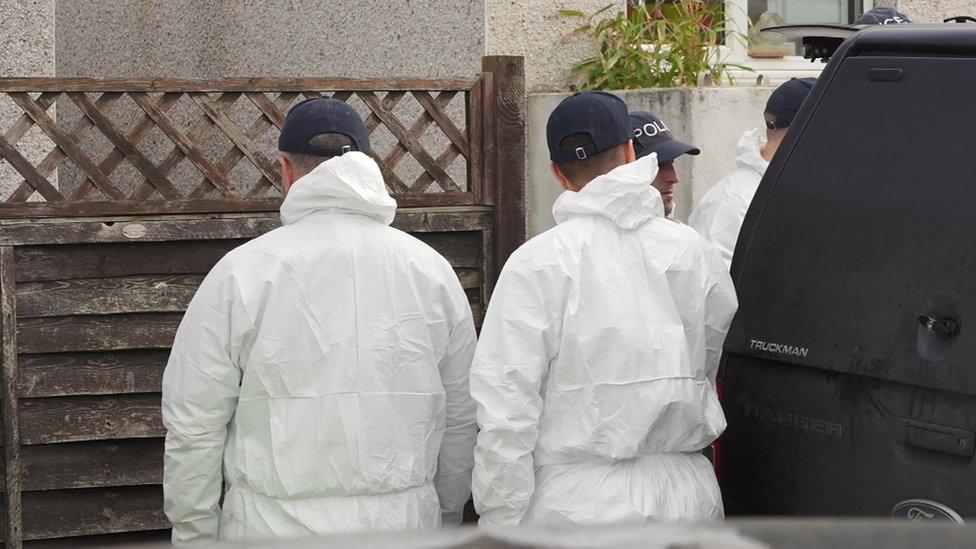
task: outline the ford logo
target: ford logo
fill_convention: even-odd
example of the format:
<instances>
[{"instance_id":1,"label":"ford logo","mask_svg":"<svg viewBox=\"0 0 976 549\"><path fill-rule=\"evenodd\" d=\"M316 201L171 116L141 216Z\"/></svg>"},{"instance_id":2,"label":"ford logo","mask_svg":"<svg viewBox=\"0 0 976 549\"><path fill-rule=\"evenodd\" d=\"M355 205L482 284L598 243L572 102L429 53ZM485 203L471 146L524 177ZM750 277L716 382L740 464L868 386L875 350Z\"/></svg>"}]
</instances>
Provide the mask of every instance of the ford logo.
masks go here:
<instances>
[{"instance_id":1,"label":"ford logo","mask_svg":"<svg viewBox=\"0 0 976 549\"><path fill-rule=\"evenodd\" d=\"M894 506L892 510L892 517L897 519L916 520L947 520L959 524L965 524L961 516L950 508L940 503L934 501L921 499L913 499L901 502Z\"/></svg>"}]
</instances>

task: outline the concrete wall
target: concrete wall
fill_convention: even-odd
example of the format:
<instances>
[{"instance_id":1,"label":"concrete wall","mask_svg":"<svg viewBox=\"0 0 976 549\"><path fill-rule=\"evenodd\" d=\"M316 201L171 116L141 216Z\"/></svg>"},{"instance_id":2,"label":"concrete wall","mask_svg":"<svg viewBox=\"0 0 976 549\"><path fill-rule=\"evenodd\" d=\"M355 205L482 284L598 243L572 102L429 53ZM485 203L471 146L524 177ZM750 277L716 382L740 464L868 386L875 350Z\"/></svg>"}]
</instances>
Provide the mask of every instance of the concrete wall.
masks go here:
<instances>
[{"instance_id":1,"label":"concrete wall","mask_svg":"<svg viewBox=\"0 0 976 549\"><path fill-rule=\"evenodd\" d=\"M0 74L6 77L41 76L53 76L55 72L55 0L3 0L0 4ZM52 143L35 128L21 140L17 147L28 159L36 163L52 148ZM0 198L5 198L22 179L6 162L0 162ZM4 131L19 118L21 110L9 100L4 97L0 102L0 133ZM54 107L48 112L54 114Z\"/></svg>"},{"instance_id":2,"label":"concrete wall","mask_svg":"<svg viewBox=\"0 0 976 549\"><path fill-rule=\"evenodd\" d=\"M563 91L569 89L570 79L570 68L584 58L592 56L595 50L592 40L586 37L569 38L569 34L579 25L579 21L555 16L559 9L575 9L590 13L609 5L622 10L626 4L624 0L485 0L486 22L486 52L490 55L517 55L525 57L526 89L531 92Z\"/></svg>"},{"instance_id":3,"label":"concrete wall","mask_svg":"<svg viewBox=\"0 0 976 549\"><path fill-rule=\"evenodd\" d=\"M384 77L391 76L467 76L480 71L484 42L484 3L447 0L212 0L61 0L57 2L57 71L59 76L120 76L217 77L231 75Z\"/></svg>"},{"instance_id":4,"label":"concrete wall","mask_svg":"<svg viewBox=\"0 0 976 549\"><path fill-rule=\"evenodd\" d=\"M941 23L945 18L960 15L968 15L976 17L976 0L889 0L888 6L897 2L897 9L910 17L915 23Z\"/></svg>"},{"instance_id":5,"label":"concrete wall","mask_svg":"<svg viewBox=\"0 0 976 549\"><path fill-rule=\"evenodd\" d=\"M219 0L57 0L57 76L88 76L213 78L231 76L338 76L359 78L472 76L480 72L484 47L484 3L450 0ZM159 162L172 147L172 143L156 131L140 145L153 162ZM408 128L424 111L409 95L398 103L394 113ZM185 99L170 114L184 131L189 129L201 112ZM180 191L189 192L201 176L185 161L172 174ZM386 128L378 128L372 136L374 150L386 155L397 142ZM411 185L422 168L409 154L397 165L397 174ZM260 115L247 100L236 101L231 118L247 123ZM125 99L114 106L117 120L132 121L142 114L137 107ZM109 144L92 133L82 143L97 159L111 151ZM83 174L68 164L59 171L63 187L70 189L84 180ZM215 132L200 144L206 153L218 155L230 144ZM448 145L446 136L430 131L422 139L435 156ZM118 178L124 192L130 192L127 183L141 179L127 163L119 167ZM463 128L465 103L460 96L450 103L447 113ZM243 161L233 180L255 181L259 174ZM466 177L463 162L456 162L447 170L462 186ZM272 159L277 150L270 131L260 145ZM73 104L62 107L62 119L69 121L81 116ZM355 96L348 102L363 115L368 109Z\"/></svg>"},{"instance_id":6,"label":"concrete wall","mask_svg":"<svg viewBox=\"0 0 976 549\"><path fill-rule=\"evenodd\" d=\"M692 208L708 189L734 168L736 144L744 130L762 126L762 112L771 88L742 87L738 88L663 89L631 91L618 93L632 110L648 110L660 116L668 125L676 137L699 146L702 150L700 157L684 156L675 161L681 181L677 189L675 214L677 219L686 220ZM550 210L562 189L550 174L545 132L545 125L551 110L568 94L542 94L529 96L527 118L527 232L531 237L555 225Z\"/></svg>"}]
</instances>

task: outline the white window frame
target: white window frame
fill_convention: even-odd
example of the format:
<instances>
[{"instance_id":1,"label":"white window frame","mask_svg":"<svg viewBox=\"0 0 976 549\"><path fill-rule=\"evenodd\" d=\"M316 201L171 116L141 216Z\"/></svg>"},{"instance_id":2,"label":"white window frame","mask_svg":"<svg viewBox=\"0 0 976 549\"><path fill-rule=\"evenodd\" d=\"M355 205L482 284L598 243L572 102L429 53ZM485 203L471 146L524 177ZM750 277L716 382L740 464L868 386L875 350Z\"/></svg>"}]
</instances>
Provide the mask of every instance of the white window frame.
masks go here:
<instances>
[{"instance_id":1,"label":"white window frame","mask_svg":"<svg viewBox=\"0 0 976 549\"><path fill-rule=\"evenodd\" d=\"M822 61L811 61L800 56L792 56L776 59L749 57L747 44L730 36L724 45L719 47L719 54L723 62L746 66L755 72L733 69L731 73L736 83L775 85L794 77L818 76L824 67ZM726 0L727 23L729 27L744 35L748 34L748 0ZM863 0L863 12L873 8L875 0Z\"/></svg>"}]
</instances>

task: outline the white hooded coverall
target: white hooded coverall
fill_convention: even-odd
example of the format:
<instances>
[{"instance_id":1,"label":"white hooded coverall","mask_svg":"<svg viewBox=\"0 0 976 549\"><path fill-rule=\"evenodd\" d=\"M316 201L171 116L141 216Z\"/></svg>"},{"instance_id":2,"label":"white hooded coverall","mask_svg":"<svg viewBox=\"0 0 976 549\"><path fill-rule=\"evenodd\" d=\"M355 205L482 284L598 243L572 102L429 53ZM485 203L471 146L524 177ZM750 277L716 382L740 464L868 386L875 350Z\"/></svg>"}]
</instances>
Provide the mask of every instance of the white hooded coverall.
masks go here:
<instances>
[{"instance_id":1,"label":"white hooded coverall","mask_svg":"<svg viewBox=\"0 0 976 549\"><path fill-rule=\"evenodd\" d=\"M165 511L173 524L173 541L283 537L373 529L418 529L459 521L468 496L476 430L475 411L468 389L468 374L477 339L468 300L448 262L426 244L390 226L397 206L386 190L378 165L363 153L354 152L329 160L295 183L281 206L282 227L229 252L211 271L193 299L179 329L163 381L163 420L167 429L164 483Z\"/></svg>"},{"instance_id":2,"label":"white hooded coverall","mask_svg":"<svg viewBox=\"0 0 976 549\"><path fill-rule=\"evenodd\" d=\"M738 236L748 209L769 164L761 155L761 150L766 142L763 130L755 129L745 132L738 143L737 152L737 169L723 179L707 192L689 218L689 225L697 231L717 248L728 266L730 266Z\"/></svg>"},{"instance_id":3,"label":"white hooded coverall","mask_svg":"<svg viewBox=\"0 0 976 549\"><path fill-rule=\"evenodd\" d=\"M599 523L653 520L705 520L723 516L722 501L711 464L700 452L723 432L726 422L713 385L724 337L737 304L728 272L715 250L690 228L664 218L662 197L650 184L657 171L657 156L653 154L592 180L579 192L563 192L553 210L558 226L524 244L509 258L493 292L471 372L471 390L478 407L479 432L472 489L482 525L567 522Z\"/></svg>"}]
</instances>

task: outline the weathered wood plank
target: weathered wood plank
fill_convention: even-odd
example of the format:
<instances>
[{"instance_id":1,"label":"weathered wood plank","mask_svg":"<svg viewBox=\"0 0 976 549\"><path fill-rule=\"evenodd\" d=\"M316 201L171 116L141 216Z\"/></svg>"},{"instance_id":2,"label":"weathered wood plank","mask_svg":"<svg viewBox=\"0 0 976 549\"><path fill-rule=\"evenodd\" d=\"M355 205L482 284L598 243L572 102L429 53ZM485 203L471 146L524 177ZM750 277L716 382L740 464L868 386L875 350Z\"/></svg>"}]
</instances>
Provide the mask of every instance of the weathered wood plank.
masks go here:
<instances>
[{"instance_id":1,"label":"weathered wood plank","mask_svg":"<svg viewBox=\"0 0 976 549\"><path fill-rule=\"evenodd\" d=\"M221 110L218 106L208 95L201 93L193 93L189 95L197 105L215 124L225 135L269 181L276 182L280 179L273 164L261 151L248 135Z\"/></svg>"},{"instance_id":2,"label":"weathered wood plank","mask_svg":"<svg viewBox=\"0 0 976 549\"><path fill-rule=\"evenodd\" d=\"M481 142L482 158L482 205L494 205L496 196L495 186L497 181L495 155L495 117L496 102L494 74L486 70L482 75L482 109L481 113L482 123L482 138Z\"/></svg>"},{"instance_id":3,"label":"weathered wood plank","mask_svg":"<svg viewBox=\"0 0 976 549\"><path fill-rule=\"evenodd\" d=\"M396 201L399 208L414 207L460 206L479 204L478 200L474 194L469 192L443 192L439 193L429 193L421 194L411 193L407 194L399 193L394 193L391 195ZM429 173L424 172L420 178L429 177Z\"/></svg>"},{"instance_id":4,"label":"weathered wood plank","mask_svg":"<svg viewBox=\"0 0 976 549\"><path fill-rule=\"evenodd\" d=\"M434 100L428 92L413 92L413 95L427 113L436 123L453 144L458 148L462 155L466 158L470 158L470 144L465 134L460 131L451 119Z\"/></svg>"},{"instance_id":5,"label":"weathered wood plank","mask_svg":"<svg viewBox=\"0 0 976 549\"><path fill-rule=\"evenodd\" d=\"M247 93L247 98L261 111L263 116L271 123L275 125L279 130L283 128L286 116L282 109L279 109L263 92Z\"/></svg>"},{"instance_id":6,"label":"weathered wood plank","mask_svg":"<svg viewBox=\"0 0 976 549\"><path fill-rule=\"evenodd\" d=\"M405 205L398 196L411 197L423 197L423 195L404 195L400 193L407 193L411 191L393 170L398 163L409 150L398 140L386 157L379 162L388 186L392 188L394 195L400 205ZM423 135L427 128L433 123L433 119L425 111L411 126L407 131L409 135L418 137ZM439 108L445 108L456 94L457 92L443 91L433 100ZM372 114L371 118L376 116Z\"/></svg>"},{"instance_id":7,"label":"weathered wood plank","mask_svg":"<svg viewBox=\"0 0 976 549\"><path fill-rule=\"evenodd\" d=\"M523 58L515 56L490 56L483 59L483 67L486 72L492 72L494 81L494 101L493 112L488 114L494 122L492 138L494 145L491 157L486 159L493 167L496 213L495 232L495 270L500 273L506 259L526 240L525 213L525 98Z\"/></svg>"},{"instance_id":8,"label":"weathered wood plank","mask_svg":"<svg viewBox=\"0 0 976 549\"><path fill-rule=\"evenodd\" d=\"M36 166L37 172L46 178L51 176L67 155L59 148L54 146ZM28 200L35 190L25 179L7 198L5 202L22 202ZM93 126L93 122L86 117L80 117L68 131L69 138L77 142L84 133ZM105 106L113 102L121 94L102 94L95 104L100 107ZM41 102L39 97L38 103L47 110ZM86 179L86 184L90 185L91 181Z\"/></svg>"},{"instance_id":9,"label":"weathered wood plank","mask_svg":"<svg viewBox=\"0 0 976 549\"><path fill-rule=\"evenodd\" d=\"M73 196L70 201L61 201L63 198L54 198L59 202L0 203L0 218L13 219L63 217L84 217L116 215L165 214L277 212L282 198L256 198L192 199L171 201L161 200L144 201L132 200L84 202L76 202Z\"/></svg>"},{"instance_id":10,"label":"weathered wood plank","mask_svg":"<svg viewBox=\"0 0 976 549\"><path fill-rule=\"evenodd\" d=\"M0 245L53 244L70 244L96 242L106 243L115 242L148 242L184 240L188 237L198 240L212 240L256 237L280 226L278 214L255 215L244 217L210 218L189 218L165 220L127 220L95 222L27 223L0 224Z\"/></svg>"},{"instance_id":11,"label":"weathered wood plank","mask_svg":"<svg viewBox=\"0 0 976 549\"><path fill-rule=\"evenodd\" d=\"M415 233L424 232L472 231L492 228L492 222L491 209L475 207L465 208L458 208L398 210L393 226L403 231Z\"/></svg>"},{"instance_id":12,"label":"weathered wood plank","mask_svg":"<svg viewBox=\"0 0 976 549\"><path fill-rule=\"evenodd\" d=\"M197 122L186 134L187 138L194 143L199 143L216 128L214 122L205 114L201 114ZM163 174L168 173L180 163L186 156L180 146L175 146L159 166ZM197 189L190 193L189 198L196 199L205 196L215 188L205 174ZM241 94L236 92L228 92L221 95L216 102L221 109L229 108L237 101ZM223 173L229 173L229 170L217 167ZM136 198L144 198L137 195Z\"/></svg>"},{"instance_id":13,"label":"weathered wood plank","mask_svg":"<svg viewBox=\"0 0 976 549\"><path fill-rule=\"evenodd\" d=\"M25 509L24 538L33 540L147 530L165 529L169 526L162 508L162 486L136 486L119 488L32 492L25 495Z\"/></svg>"},{"instance_id":14,"label":"weathered wood plank","mask_svg":"<svg viewBox=\"0 0 976 549\"><path fill-rule=\"evenodd\" d=\"M434 180L430 173L425 171L419 175L411 187L414 193L425 193L421 196L434 196L456 194L451 192L437 193L427 193L426 191ZM459 149L454 144L450 144L436 160L437 165L446 170L460 153Z\"/></svg>"},{"instance_id":15,"label":"weathered wood plank","mask_svg":"<svg viewBox=\"0 0 976 549\"><path fill-rule=\"evenodd\" d=\"M278 213L255 213L251 214L224 214L172 216L167 218L108 217L89 221L41 221L36 219L29 221L15 220L0 222L0 245L75 244L94 242L148 242L181 240L190 237L199 240L211 240L237 238L254 238L280 225ZM425 208L401 208L397 213L393 226L408 232L480 230L491 226L491 209L477 206L450 206Z\"/></svg>"},{"instance_id":16,"label":"weathered wood plank","mask_svg":"<svg viewBox=\"0 0 976 549\"><path fill-rule=\"evenodd\" d=\"M463 289L467 290L470 289L479 289L481 282L481 276L478 269L455 269L455 273L456 273Z\"/></svg>"},{"instance_id":17,"label":"weathered wood plank","mask_svg":"<svg viewBox=\"0 0 976 549\"><path fill-rule=\"evenodd\" d=\"M18 119L3 135L3 139L14 146L35 124L30 116L24 113ZM45 92L38 97L36 101L46 112L60 95L60 92Z\"/></svg>"},{"instance_id":18,"label":"weathered wood plank","mask_svg":"<svg viewBox=\"0 0 976 549\"><path fill-rule=\"evenodd\" d=\"M455 268L471 268L476 269L480 267L480 233L475 231L468 232L440 232L418 233L416 237L439 252Z\"/></svg>"},{"instance_id":19,"label":"weathered wood plank","mask_svg":"<svg viewBox=\"0 0 976 549\"><path fill-rule=\"evenodd\" d=\"M155 122L143 112L139 121L132 128L127 137L131 144L136 145L144 139L155 126ZM119 149L115 148L98 166L103 172L110 175L126 157ZM96 187L89 178L70 196L69 201L79 201L88 200ZM178 93L164 93L157 102L158 108L164 113L168 112L178 101L182 94ZM134 201L141 201L151 192L141 197L139 193L145 186L138 189L131 198ZM111 93L107 91L103 96Z\"/></svg>"},{"instance_id":20,"label":"weathered wood plank","mask_svg":"<svg viewBox=\"0 0 976 549\"><path fill-rule=\"evenodd\" d=\"M227 178L206 156L199 148L196 143L183 133L167 114L163 113L152 99L144 93L134 92L129 94L142 109L180 150L194 166L198 170L220 191L223 196L234 196L233 186Z\"/></svg>"},{"instance_id":21,"label":"weathered wood plank","mask_svg":"<svg viewBox=\"0 0 976 549\"><path fill-rule=\"evenodd\" d=\"M122 132L102 110L83 93L68 93L68 96L112 143L142 174L162 196L171 199L178 199L182 197L173 185L139 149L124 136Z\"/></svg>"},{"instance_id":22,"label":"weathered wood plank","mask_svg":"<svg viewBox=\"0 0 976 549\"><path fill-rule=\"evenodd\" d=\"M483 197L483 126L482 122L483 96L483 82L480 78L466 95L466 128L471 150L468 166L468 189L478 201Z\"/></svg>"},{"instance_id":23,"label":"weathered wood plank","mask_svg":"<svg viewBox=\"0 0 976 549\"><path fill-rule=\"evenodd\" d=\"M25 446L21 449L23 490L34 491L161 484L162 478L164 440L160 438L149 438L34 445Z\"/></svg>"},{"instance_id":24,"label":"weathered wood plank","mask_svg":"<svg viewBox=\"0 0 976 549\"><path fill-rule=\"evenodd\" d=\"M14 248L16 280L21 284L33 281L52 281L82 278L99 278L135 275L205 274L228 252L246 242L243 238L222 240L199 240L141 243L125 243L25 246Z\"/></svg>"},{"instance_id":25,"label":"weathered wood plank","mask_svg":"<svg viewBox=\"0 0 976 549\"><path fill-rule=\"evenodd\" d=\"M170 544L172 532L169 528L162 530L152 530L70 537L31 541L25 541L24 547L31 549L101 549L111 546L133 546L137 544L143 545L166 546Z\"/></svg>"},{"instance_id":26,"label":"weathered wood plank","mask_svg":"<svg viewBox=\"0 0 976 549\"><path fill-rule=\"evenodd\" d=\"M52 202L64 200L64 196L42 175L37 171L31 162L24 157L19 151L5 140L0 139L0 156L10 164L25 180L29 185L48 201Z\"/></svg>"},{"instance_id":27,"label":"weathered wood plank","mask_svg":"<svg viewBox=\"0 0 976 549\"><path fill-rule=\"evenodd\" d=\"M251 78L187 79L163 78L76 78L54 77L31 77L27 78L0 78L0 92L127 92L131 91L152 92L218 92L227 91L250 92L269 92L282 91L303 92L348 90L352 91L367 90L381 91L390 90L467 90L475 83L475 78L432 79L404 78L363 79L318 77L292 78L263 77Z\"/></svg>"},{"instance_id":28,"label":"weathered wood plank","mask_svg":"<svg viewBox=\"0 0 976 549\"><path fill-rule=\"evenodd\" d=\"M435 179L445 192L456 192L461 191L447 173L436 162L423 147L418 138L410 134L406 127L389 111L385 110L377 96L373 92L365 91L357 94L363 102L381 121L386 127L413 156L424 169L432 174Z\"/></svg>"},{"instance_id":29,"label":"weathered wood plank","mask_svg":"<svg viewBox=\"0 0 976 549\"><path fill-rule=\"evenodd\" d=\"M24 399L20 401L21 425L21 444L47 444L84 441L163 437L165 433L161 417L161 398L159 393L118 395L61 397Z\"/></svg>"},{"instance_id":30,"label":"weathered wood plank","mask_svg":"<svg viewBox=\"0 0 976 549\"><path fill-rule=\"evenodd\" d=\"M171 346L183 313L153 313L143 314L113 315L23 319L19 321L17 345L20 353L49 353L167 348Z\"/></svg>"},{"instance_id":31,"label":"weathered wood plank","mask_svg":"<svg viewBox=\"0 0 976 549\"><path fill-rule=\"evenodd\" d=\"M25 283L17 285L18 318L24 318L75 315L90 315L157 312L181 312L185 310L203 279L203 275L165 275L161 276L135 276Z\"/></svg>"},{"instance_id":32,"label":"weathered wood plank","mask_svg":"<svg viewBox=\"0 0 976 549\"><path fill-rule=\"evenodd\" d=\"M498 274L494 267L494 257L495 251L494 236L494 232L490 230L486 230L481 233L481 252L482 292L481 299L482 303L489 303L492 291Z\"/></svg>"},{"instance_id":33,"label":"weathered wood plank","mask_svg":"<svg viewBox=\"0 0 976 549\"><path fill-rule=\"evenodd\" d=\"M149 116L143 113L137 122L126 136L126 138L132 145L136 145L143 140L156 125ZM100 163L99 167L107 174L111 174L126 157L120 150L115 149ZM167 113L177 103L181 96L179 93L164 93L157 102L157 105L162 112Z\"/></svg>"},{"instance_id":34,"label":"weathered wood plank","mask_svg":"<svg viewBox=\"0 0 976 549\"><path fill-rule=\"evenodd\" d=\"M22 486L19 472L21 468L20 445L22 441L17 389L18 368L17 353L16 305L14 292L15 286L13 249L9 247L0 247L0 347L0 395L2 395L2 408L5 482L4 487L4 521L8 526L5 532L5 547L20 547L22 542L22 505L21 494Z\"/></svg>"},{"instance_id":35,"label":"weathered wood plank","mask_svg":"<svg viewBox=\"0 0 976 549\"><path fill-rule=\"evenodd\" d=\"M383 107L391 112L406 94L406 92L400 91L389 91L382 100ZM382 122L376 115L372 113L365 119L364 124L367 130L368 134L372 135L374 131Z\"/></svg>"},{"instance_id":36,"label":"weathered wood plank","mask_svg":"<svg viewBox=\"0 0 976 549\"><path fill-rule=\"evenodd\" d=\"M169 356L169 349L147 350L61 354L19 355L18 394L22 397L42 397L141 393L160 392L163 372Z\"/></svg>"},{"instance_id":37,"label":"weathered wood plank","mask_svg":"<svg viewBox=\"0 0 976 549\"><path fill-rule=\"evenodd\" d=\"M480 303L470 303L473 319L476 329L480 330L484 320L485 312L485 306Z\"/></svg>"},{"instance_id":38,"label":"weathered wood plank","mask_svg":"<svg viewBox=\"0 0 976 549\"><path fill-rule=\"evenodd\" d=\"M247 135L253 142L260 142L273 124L269 119L270 114L263 111L269 108L280 115L282 126L284 121L283 111L299 96L295 93L281 93L273 104L262 92L255 94L248 94L249 99L257 105L263 105L262 116L254 120L247 131ZM276 194L282 193L280 175L275 166L275 178L270 180L262 175L246 193L246 197L253 197L267 191L268 184L274 188ZM218 165L220 169L227 171L233 167L243 153L236 146L230 147ZM267 103L263 103L257 100L258 97L264 98Z\"/></svg>"},{"instance_id":39,"label":"weathered wood plank","mask_svg":"<svg viewBox=\"0 0 976 549\"><path fill-rule=\"evenodd\" d=\"M11 93L10 96L19 107L24 110L69 159L91 180L106 197L115 200L120 200L126 197L108 177L85 153L75 140L57 126L56 122L26 93Z\"/></svg>"}]
</instances>

